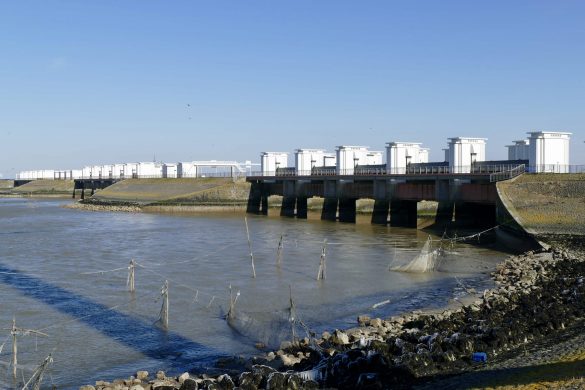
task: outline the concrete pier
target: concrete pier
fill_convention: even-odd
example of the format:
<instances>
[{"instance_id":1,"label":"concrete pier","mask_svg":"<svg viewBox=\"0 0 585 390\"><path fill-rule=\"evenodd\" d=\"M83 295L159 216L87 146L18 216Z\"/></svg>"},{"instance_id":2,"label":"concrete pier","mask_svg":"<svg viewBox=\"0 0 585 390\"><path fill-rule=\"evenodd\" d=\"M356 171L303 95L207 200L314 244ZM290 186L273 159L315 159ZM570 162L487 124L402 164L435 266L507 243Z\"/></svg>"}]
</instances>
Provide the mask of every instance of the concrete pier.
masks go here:
<instances>
[{"instance_id":1,"label":"concrete pier","mask_svg":"<svg viewBox=\"0 0 585 390\"><path fill-rule=\"evenodd\" d=\"M389 210L390 206L390 201L386 199L375 199L374 206L371 220L372 224L378 224L387 225L388 223Z\"/></svg>"},{"instance_id":2,"label":"concrete pier","mask_svg":"<svg viewBox=\"0 0 585 390\"><path fill-rule=\"evenodd\" d=\"M321 219L324 220L336 221L337 217L337 212L338 198L325 198L324 201L322 210Z\"/></svg>"}]
</instances>

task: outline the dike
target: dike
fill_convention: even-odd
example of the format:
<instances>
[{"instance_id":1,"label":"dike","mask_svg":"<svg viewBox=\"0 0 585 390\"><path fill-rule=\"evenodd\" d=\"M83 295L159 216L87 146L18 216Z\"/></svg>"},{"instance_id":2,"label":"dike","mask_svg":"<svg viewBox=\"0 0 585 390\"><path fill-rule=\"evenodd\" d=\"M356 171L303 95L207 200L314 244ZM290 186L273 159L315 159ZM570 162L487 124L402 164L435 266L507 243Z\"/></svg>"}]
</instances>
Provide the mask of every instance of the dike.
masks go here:
<instances>
[{"instance_id":1,"label":"dike","mask_svg":"<svg viewBox=\"0 0 585 390\"><path fill-rule=\"evenodd\" d=\"M36 180L17 187L2 187L0 190L1 196L18 197L61 197L59 198L71 197L74 187L74 180Z\"/></svg>"}]
</instances>

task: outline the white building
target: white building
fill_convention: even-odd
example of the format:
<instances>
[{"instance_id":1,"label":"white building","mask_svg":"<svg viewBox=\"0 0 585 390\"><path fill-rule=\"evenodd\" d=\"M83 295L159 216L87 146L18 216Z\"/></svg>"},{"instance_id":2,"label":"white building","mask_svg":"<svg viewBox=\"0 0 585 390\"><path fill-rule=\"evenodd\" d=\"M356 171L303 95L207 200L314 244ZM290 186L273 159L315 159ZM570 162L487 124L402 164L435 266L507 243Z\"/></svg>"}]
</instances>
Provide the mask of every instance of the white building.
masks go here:
<instances>
[{"instance_id":1,"label":"white building","mask_svg":"<svg viewBox=\"0 0 585 390\"><path fill-rule=\"evenodd\" d=\"M102 178L113 178L114 174L114 166L110 164L111 165L103 165L101 166L101 170Z\"/></svg>"},{"instance_id":2,"label":"white building","mask_svg":"<svg viewBox=\"0 0 585 390\"><path fill-rule=\"evenodd\" d=\"M137 164L136 174L138 178L162 178L162 164L154 162L141 162Z\"/></svg>"},{"instance_id":3,"label":"white building","mask_svg":"<svg viewBox=\"0 0 585 390\"><path fill-rule=\"evenodd\" d=\"M125 177L124 170L125 164L117 163L112 165L112 177L116 179L124 178Z\"/></svg>"},{"instance_id":4,"label":"white building","mask_svg":"<svg viewBox=\"0 0 585 390\"><path fill-rule=\"evenodd\" d=\"M485 161L485 148L487 139L483 138L457 137L449 138L449 145L448 159L449 165L453 173L469 173L474 162L478 162Z\"/></svg>"},{"instance_id":5,"label":"white building","mask_svg":"<svg viewBox=\"0 0 585 390\"><path fill-rule=\"evenodd\" d=\"M337 158L335 153L326 153L323 157L323 166L326 167L332 167L336 166Z\"/></svg>"},{"instance_id":6,"label":"white building","mask_svg":"<svg viewBox=\"0 0 585 390\"><path fill-rule=\"evenodd\" d=\"M125 163L124 166L124 178L137 178L138 172L138 164L136 163Z\"/></svg>"},{"instance_id":7,"label":"white building","mask_svg":"<svg viewBox=\"0 0 585 390\"><path fill-rule=\"evenodd\" d=\"M82 178L89 178L91 175L91 167L89 166L84 166L82 169Z\"/></svg>"},{"instance_id":8,"label":"white building","mask_svg":"<svg viewBox=\"0 0 585 390\"><path fill-rule=\"evenodd\" d=\"M194 162L179 162L177 168L177 173L178 177L187 178L192 178L197 177L197 168Z\"/></svg>"},{"instance_id":9,"label":"white building","mask_svg":"<svg viewBox=\"0 0 585 390\"><path fill-rule=\"evenodd\" d=\"M275 175L278 168L288 168L288 153L284 152L261 152L261 171L263 175L270 176Z\"/></svg>"},{"instance_id":10,"label":"white building","mask_svg":"<svg viewBox=\"0 0 585 390\"><path fill-rule=\"evenodd\" d=\"M164 163L162 169L162 177L165 178L177 178L178 176L178 164L170 163Z\"/></svg>"},{"instance_id":11,"label":"white building","mask_svg":"<svg viewBox=\"0 0 585 390\"><path fill-rule=\"evenodd\" d=\"M325 150L321 149L296 149L295 152L295 165L296 171L298 175L310 175L313 167L322 167L326 166L326 157L331 155L326 154Z\"/></svg>"},{"instance_id":12,"label":"white building","mask_svg":"<svg viewBox=\"0 0 585 390\"><path fill-rule=\"evenodd\" d=\"M91 165L90 177L94 179L99 179L103 177L102 174L102 166L96 165L92 166Z\"/></svg>"},{"instance_id":13,"label":"white building","mask_svg":"<svg viewBox=\"0 0 585 390\"><path fill-rule=\"evenodd\" d=\"M77 169L73 170L70 170L70 178L73 179L81 179L83 175L83 174L81 169Z\"/></svg>"},{"instance_id":14,"label":"white building","mask_svg":"<svg viewBox=\"0 0 585 390\"><path fill-rule=\"evenodd\" d=\"M353 175L355 167L358 165L381 165L383 152L373 151L369 151L367 147L361 146L336 146L336 173L344 175Z\"/></svg>"},{"instance_id":15,"label":"white building","mask_svg":"<svg viewBox=\"0 0 585 390\"><path fill-rule=\"evenodd\" d=\"M565 173L569 172L569 146L571 133L565 132L552 132L540 131L538 132L529 132L529 154L528 158L530 167L535 172L548 172Z\"/></svg>"},{"instance_id":16,"label":"white building","mask_svg":"<svg viewBox=\"0 0 585 390\"><path fill-rule=\"evenodd\" d=\"M391 174L402 174L406 173L406 169L409 164L418 163L428 163L428 149L420 147L421 143L403 142L391 142L387 144L386 150L387 152L386 166L387 172Z\"/></svg>"},{"instance_id":17,"label":"white building","mask_svg":"<svg viewBox=\"0 0 585 390\"><path fill-rule=\"evenodd\" d=\"M530 142L527 138L527 140L522 140L512 141L515 143L512 145L507 145L508 151L508 160L529 160L529 154Z\"/></svg>"}]
</instances>

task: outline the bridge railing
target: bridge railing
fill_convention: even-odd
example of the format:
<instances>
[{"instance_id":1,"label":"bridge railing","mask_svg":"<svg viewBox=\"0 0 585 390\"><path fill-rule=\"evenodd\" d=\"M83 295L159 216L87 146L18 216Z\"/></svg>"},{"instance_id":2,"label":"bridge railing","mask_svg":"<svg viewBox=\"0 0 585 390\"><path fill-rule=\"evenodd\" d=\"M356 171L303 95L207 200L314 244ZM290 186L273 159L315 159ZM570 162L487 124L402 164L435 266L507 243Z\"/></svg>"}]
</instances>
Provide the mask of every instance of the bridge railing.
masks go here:
<instances>
[{"instance_id":1,"label":"bridge railing","mask_svg":"<svg viewBox=\"0 0 585 390\"><path fill-rule=\"evenodd\" d=\"M367 167L363 168L359 167L342 170L327 168L314 168L311 170L297 170L293 168L281 168L276 171L264 172L252 172L250 176L261 177L304 177L327 176L378 176L401 175L442 175L465 174L488 175L502 172L504 173L525 165L521 164L508 164L486 165L463 166L456 166L452 167L448 166L412 166L400 168L393 168L389 170L385 168L371 168Z\"/></svg>"},{"instance_id":2,"label":"bridge railing","mask_svg":"<svg viewBox=\"0 0 585 390\"><path fill-rule=\"evenodd\" d=\"M524 173L525 173L525 165L522 164L514 168L504 171L493 173L490 174L490 182L494 182L511 179Z\"/></svg>"}]
</instances>

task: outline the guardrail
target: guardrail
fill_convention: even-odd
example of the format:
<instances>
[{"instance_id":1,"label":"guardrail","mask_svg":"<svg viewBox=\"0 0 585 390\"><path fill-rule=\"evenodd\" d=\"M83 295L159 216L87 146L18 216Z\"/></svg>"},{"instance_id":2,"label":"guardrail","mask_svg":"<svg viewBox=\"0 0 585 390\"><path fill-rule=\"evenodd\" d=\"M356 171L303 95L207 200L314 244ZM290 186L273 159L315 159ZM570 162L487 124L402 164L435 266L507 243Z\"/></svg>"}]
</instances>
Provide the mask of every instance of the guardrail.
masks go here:
<instances>
[{"instance_id":1,"label":"guardrail","mask_svg":"<svg viewBox=\"0 0 585 390\"><path fill-rule=\"evenodd\" d=\"M497 182L499 181L511 179L524 173L525 173L525 164L524 166L523 164L509 170L490 174L490 182Z\"/></svg>"},{"instance_id":2,"label":"guardrail","mask_svg":"<svg viewBox=\"0 0 585 390\"><path fill-rule=\"evenodd\" d=\"M241 178L250 176L259 177L300 177L323 176L372 176L395 175L441 175L464 174L490 175L490 181L492 177L497 181L502 177L521 174L513 173L520 170L520 164L504 164L490 165L479 164L471 166L460 166L454 167L438 165L418 166L412 166L404 168L396 168L388 170L382 167L359 167L341 170L331 167L316 167L310 170L297 171L294 167L284 168L269 172L209 172L193 174L171 174L139 175L135 174L123 175L92 175L88 176L35 178L29 177L21 177L17 175L16 180L120 180L132 178L143 178L147 179L164 178L203 178L207 177L214 178ZM553 164L536 166L532 165L527 166L522 164L523 172L531 174L550 173L560 174L565 173L585 173L585 165L565 165Z\"/></svg>"},{"instance_id":3,"label":"guardrail","mask_svg":"<svg viewBox=\"0 0 585 390\"><path fill-rule=\"evenodd\" d=\"M372 168L366 167L362 168L358 167L344 170L340 170L328 168L314 168L311 170L298 171L292 168L280 169L276 171L268 172L252 172L250 176L261 177L300 177L323 176L377 176L400 175L451 175L455 174L476 175L488 175L500 172L508 172L519 167L519 164L498 164L496 165L485 165L463 166L450 167L448 166L414 166L403 168L396 168L388 170L385 168Z\"/></svg>"}]
</instances>

